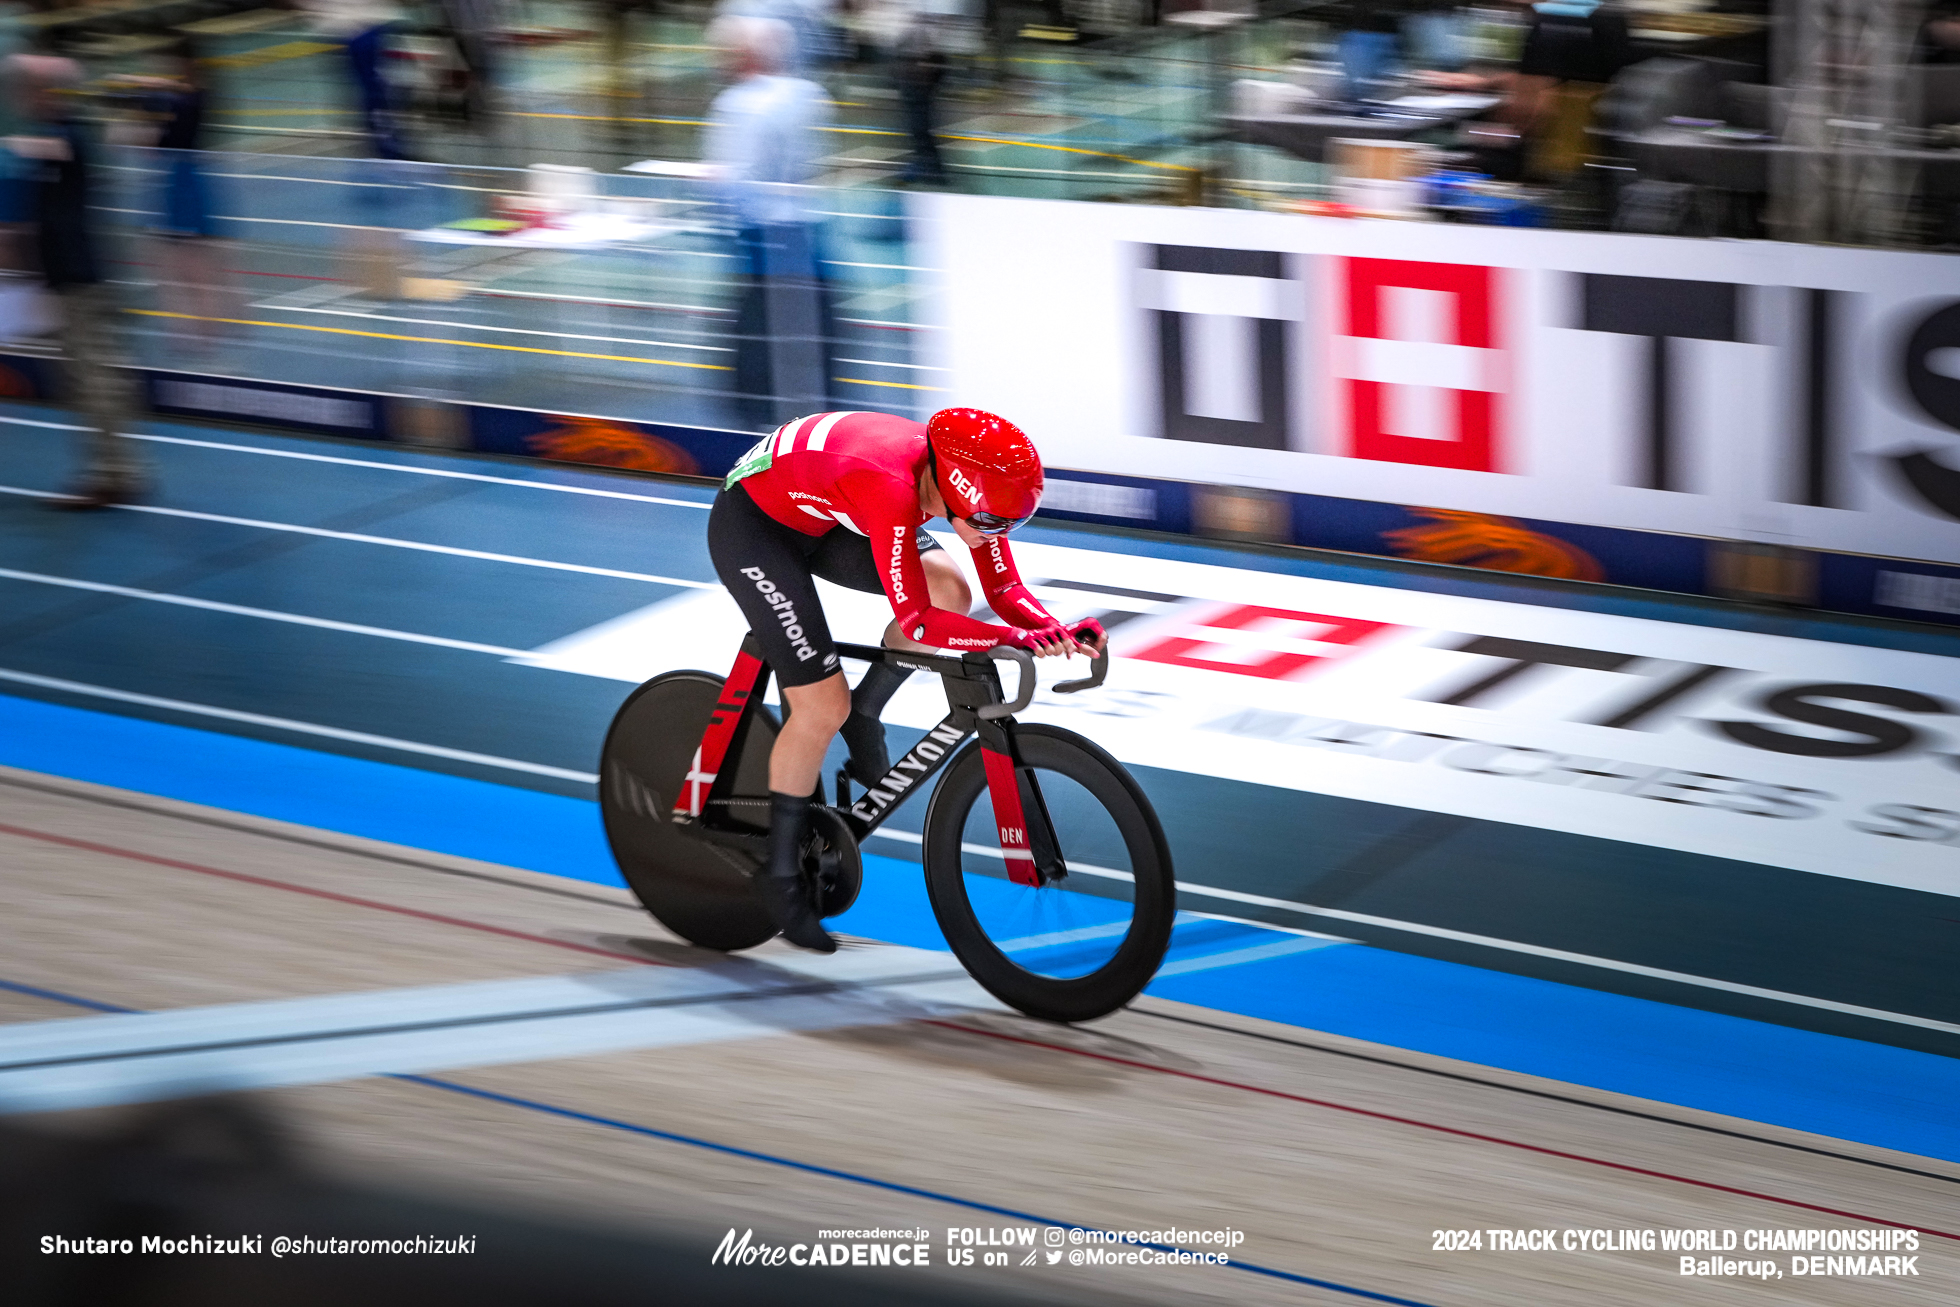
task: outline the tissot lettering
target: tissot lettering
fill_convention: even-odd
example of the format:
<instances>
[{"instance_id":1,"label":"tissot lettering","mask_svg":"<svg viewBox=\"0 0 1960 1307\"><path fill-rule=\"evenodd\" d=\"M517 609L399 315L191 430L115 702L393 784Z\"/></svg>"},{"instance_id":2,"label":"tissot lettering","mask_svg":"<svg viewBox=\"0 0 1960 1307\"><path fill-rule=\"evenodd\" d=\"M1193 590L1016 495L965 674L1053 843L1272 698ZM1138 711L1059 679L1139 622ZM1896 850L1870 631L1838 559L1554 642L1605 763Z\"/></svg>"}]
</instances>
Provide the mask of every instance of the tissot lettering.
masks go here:
<instances>
[{"instance_id":1,"label":"tissot lettering","mask_svg":"<svg viewBox=\"0 0 1960 1307\"><path fill-rule=\"evenodd\" d=\"M1665 724L1670 715L1662 711L1666 708L1684 706L1683 701L1718 678L1738 669L1715 666L1690 666L1686 670L1650 694L1600 720L1597 724L1615 729L1646 730Z\"/></svg>"},{"instance_id":2,"label":"tissot lettering","mask_svg":"<svg viewBox=\"0 0 1960 1307\"><path fill-rule=\"evenodd\" d=\"M1431 701L1456 706L1483 706L1480 700L1533 668L1548 666L1600 671L1619 672L1636 659L1635 655L1488 636L1473 636L1455 646L1457 652L1507 660L1506 665L1484 674Z\"/></svg>"},{"instance_id":3,"label":"tissot lettering","mask_svg":"<svg viewBox=\"0 0 1960 1307\"><path fill-rule=\"evenodd\" d=\"M1960 432L1960 380L1933 365L1933 356L1960 346L1960 302L1947 302L1924 317L1910 336L1901 359L1902 377L1908 394L1924 415L1951 431ZM1960 473L1934 457L1937 447L1927 447L1892 458L1905 483L1927 504L1949 518L1960 519Z\"/></svg>"},{"instance_id":4,"label":"tissot lettering","mask_svg":"<svg viewBox=\"0 0 1960 1307\"><path fill-rule=\"evenodd\" d=\"M1880 756L1906 750L1920 741L1920 731L1905 723L1831 706L1830 700L1873 704L1915 714L1949 713L1953 709L1942 701L1918 692L1886 687L1842 684L1797 686L1777 691L1762 698L1760 708L1790 721L1823 728L1852 738L1834 738L1788 732L1750 721L1722 721L1714 724L1721 733L1742 744L1775 752L1815 758L1855 758Z\"/></svg>"}]
</instances>

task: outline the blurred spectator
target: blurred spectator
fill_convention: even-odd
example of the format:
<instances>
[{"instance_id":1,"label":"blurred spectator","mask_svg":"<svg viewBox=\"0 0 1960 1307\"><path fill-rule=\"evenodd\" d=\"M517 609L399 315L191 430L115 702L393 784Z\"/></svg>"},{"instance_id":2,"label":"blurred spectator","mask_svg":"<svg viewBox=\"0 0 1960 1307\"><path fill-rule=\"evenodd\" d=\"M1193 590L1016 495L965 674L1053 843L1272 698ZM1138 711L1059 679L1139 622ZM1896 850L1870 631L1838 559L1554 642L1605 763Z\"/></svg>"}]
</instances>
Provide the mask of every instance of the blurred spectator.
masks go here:
<instances>
[{"instance_id":1,"label":"blurred spectator","mask_svg":"<svg viewBox=\"0 0 1960 1307\"><path fill-rule=\"evenodd\" d=\"M1337 57L1343 71L1345 100L1356 103L1377 97L1384 93L1397 65L1402 20L1409 11L1409 0L1350 0L1337 44Z\"/></svg>"},{"instance_id":2,"label":"blurred spectator","mask_svg":"<svg viewBox=\"0 0 1960 1307\"><path fill-rule=\"evenodd\" d=\"M395 129L387 81L381 69L387 34L404 15L393 0L294 0L299 6L311 13L315 27L324 35L343 42L359 96L361 116L377 158L400 159L407 157Z\"/></svg>"},{"instance_id":3,"label":"blurred spectator","mask_svg":"<svg viewBox=\"0 0 1960 1307\"><path fill-rule=\"evenodd\" d=\"M502 0L440 0L440 8L455 41L465 72L465 84L462 110L466 120L479 127L486 126L497 69L497 44L502 38L505 23Z\"/></svg>"},{"instance_id":4,"label":"blurred spectator","mask_svg":"<svg viewBox=\"0 0 1960 1307\"><path fill-rule=\"evenodd\" d=\"M74 114L74 91L83 77L74 61L46 54L14 54L6 60L7 79L18 96L20 132L5 139L12 154L20 160L29 251L34 265L59 301L67 396L86 425L84 465L71 494L50 502L58 508L94 509L131 501L144 493L151 477L138 445L122 433L132 411L125 378L114 365L114 292L102 278L91 203L92 142Z\"/></svg>"},{"instance_id":5,"label":"blurred spectator","mask_svg":"<svg viewBox=\"0 0 1960 1307\"><path fill-rule=\"evenodd\" d=\"M1409 0L1408 12L1404 16L1401 29L1409 63L1414 69L1449 73L1461 70L1468 60L1468 40L1460 0Z\"/></svg>"},{"instance_id":6,"label":"blurred spectator","mask_svg":"<svg viewBox=\"0 0 1960 1307\"><path fill-rule=\"evenodd\" d=\"M166 309L188 315L194 339L204 344L216 335L216 319L223 316L219 299L220 267L208 184L200 156L208 93L194 45L186 39L169 54L169 71L163 76L143 79L142 107L158 128L156 143L164 168L158 231L163 236L160 280Z\"/></svg>"},{"instance_id":7,"label":"blurred spectator","mask_svg":"<svg viewBox=\"0 0 1960 1307\"><path fill-rule=\"evenodd\" d=\"M934 131L939 90L949 64L939 38L939 28L934 16L915 8L899 33L890 55L892 78L897 89L912 150L911 159L899 178L901 184L922 182L943 186L948 180Z\"/></svg>"},{"instance_id":8,"label":"blurred spectator","mask_svg":"<svg viewBox=\"0 0 1960 1307\"><path fill-rule=\"evenodd\" d=\"M1588 130L1593 124L1596 106L1611 80L1635 58L1624 9L1609 0L1541 0L1530 6L1529 24L1507 115L1527 140L1527 171L1534 179L1562 183L1578 171L1591 152Z\"/></svg>"},{"instance_id":9,"label":"blurred spectator","mask_svg":"<svg viewBox=\"0 0 1960 1307\"><path fill-rule=\"evenodd\" d=\"M840 57L844 39L834 17L836 0L720 0L713 10L717 16L748 17L776 20L788 30L778 71L791 78L814 78Z\"/></svg>"},{"instance_id":10,"label":"blurred spectator","mask_svg":"<svg viewBox=\"0 0 1960 1307\"><path fill-rule=\"evenodd\" d=\"M828 100L821 85L780 72L794 38L786 23L773 19L724 14L709 25L707 42L717 50L730 83L711 104L703 154L715 171L713 186L735 219L746 276L736 321L736 384L743 416L765 424L780 410L786 417L823 402L827 391L828 312L807 185L817 172L818 128L828 117Z\"/></svg>"}]
</instances>

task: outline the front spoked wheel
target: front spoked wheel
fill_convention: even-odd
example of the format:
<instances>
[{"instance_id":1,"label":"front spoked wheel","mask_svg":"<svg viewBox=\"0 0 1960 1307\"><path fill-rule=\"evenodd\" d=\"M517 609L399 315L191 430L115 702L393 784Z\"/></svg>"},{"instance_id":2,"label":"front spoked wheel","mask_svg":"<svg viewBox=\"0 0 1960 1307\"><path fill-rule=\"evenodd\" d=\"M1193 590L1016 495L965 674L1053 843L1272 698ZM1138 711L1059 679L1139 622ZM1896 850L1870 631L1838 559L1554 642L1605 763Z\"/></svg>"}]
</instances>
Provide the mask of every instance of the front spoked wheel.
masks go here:
<instances>
[{"instance_id":1,"label":"front spoked wheel","mask_svg":"<svg viewBox=\"0 0 1960 1307\"><path fill-rule=\"evenodd\" d=\"M953 761L933 796L924 827L924 874L936 917L955 955L980 984L1001 1001L1035 1018L1066 1022L1085 1021L1108 1014L1133 999L1154 975L1168 945L1175 912L1175 886L1168 846L1148 799L1120 763L1093 743L1067 730L1038 724L1015 727L1022 762L1033 771L1069 873L1039 888L1011 881L1000 848L980 747L972 744Z\"/></svg>"}]
</instances>

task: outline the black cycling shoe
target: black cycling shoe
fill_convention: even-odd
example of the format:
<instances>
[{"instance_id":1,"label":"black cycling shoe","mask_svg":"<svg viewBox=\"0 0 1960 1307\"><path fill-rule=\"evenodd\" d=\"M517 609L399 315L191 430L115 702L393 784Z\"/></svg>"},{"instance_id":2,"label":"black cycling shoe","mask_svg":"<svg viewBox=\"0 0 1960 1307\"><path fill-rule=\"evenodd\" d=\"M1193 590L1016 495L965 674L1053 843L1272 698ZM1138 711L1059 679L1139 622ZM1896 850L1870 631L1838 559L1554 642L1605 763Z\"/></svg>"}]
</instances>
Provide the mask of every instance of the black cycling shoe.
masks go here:
<instances>
[{"instance_id":1,"label":"black cycling shoe","mask_svg":"<svg viewBox=\"0 0 1960 1307\"><path fill-rule=\"evenodd\" d=\"M798 947L824 954L834 953L837 948L836 940L824 930L818 917L810 887L802 876L784 877L759 872L754 878L754 886L765 910L786 941Z\"/></svg>"}]
</instances>

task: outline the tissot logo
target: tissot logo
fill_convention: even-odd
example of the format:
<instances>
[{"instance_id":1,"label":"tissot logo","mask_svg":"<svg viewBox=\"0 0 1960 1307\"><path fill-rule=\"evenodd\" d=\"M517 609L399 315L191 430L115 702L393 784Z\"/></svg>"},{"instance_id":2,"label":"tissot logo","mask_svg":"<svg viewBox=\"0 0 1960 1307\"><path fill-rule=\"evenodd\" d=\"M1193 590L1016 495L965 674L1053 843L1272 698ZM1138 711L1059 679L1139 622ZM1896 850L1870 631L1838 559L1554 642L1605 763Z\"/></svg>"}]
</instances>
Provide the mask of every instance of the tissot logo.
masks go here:
<instances>
[{"instance_id":1,"label":"tissot logo","mask_svg":"<svg viewBox=\"0 0 1960 1307\"><path fill-rule=\"evenodd\" d=\"M1505 383L1499 304L1494 294L1502 270L1473 266L1372 259L1339 259L1345 288L1345 331L1334 340L1334 373L1344 387L1348 417L1347 452L1350 457L1487 472L1510 470L1503 455L1499 394Z\"/></svg>"},{"instance_id":2,"label":"tissot logo","mask_svg":"<svg viewBox=\"0 0 1960 1307\"><path fill-rule=\"evenodd\" d=\"M945 386L978 396L1044 433L1044 459L1083 475L1253 489L1349 501L1322 521L1296 502L1294 538L1337 547L1368 534L1369 505L1395 504L1512 518L1960 564L1960 263L1932 254L1564 233L1556 241L1458 224L1340 223L1244 212L1222 225L1214 213L1129 205L1058 213L1051 204L966 196L932 204L949 284ZM1668 563L1654 569L1693 586L1702 573ZM1858 585L1843 572L1825 583L1841 593Z\"/></svg>"},{"instance_id":3,"label":"tissot logo","mask_svg":"<svg viewBox=\"0 0 1960 1307\"><path fill-rule=\"evenodd\" d=\"M1359 642L1388 628L1386 624L1254 605L1235 605L1195 618L1190 626L1130 651L1127 656L1176 665L1274 679L1289 678L1325 667L1330 660L1351 654Z\"/></svg>"}]
</instances>

